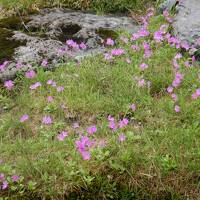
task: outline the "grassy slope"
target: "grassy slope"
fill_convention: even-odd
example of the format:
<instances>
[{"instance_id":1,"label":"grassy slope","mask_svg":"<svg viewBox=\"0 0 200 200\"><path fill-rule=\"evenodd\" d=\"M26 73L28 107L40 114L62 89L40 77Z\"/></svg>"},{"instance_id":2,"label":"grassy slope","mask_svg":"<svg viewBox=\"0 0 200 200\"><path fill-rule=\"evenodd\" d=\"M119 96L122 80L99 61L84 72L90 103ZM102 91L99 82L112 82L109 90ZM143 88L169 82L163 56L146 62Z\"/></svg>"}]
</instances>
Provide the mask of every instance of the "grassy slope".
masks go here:
<instances>
[{"instance_id":1,"label":"grassy slope","mask_svg":"<svg viewBox=\"0 0 200 200\"><path fill-rule=\"evenodd\" d=\"M0 0L0 5L7 9L17 9L25 11L29 11L36 10L39 8L47 6L49 7L56 6L62 6L74 9L88 9L102 13L109 12L126 12L132 10L136 11L140 13L145 10L146 6L148 7L151 4L158 4L163 0L110 0L54 0L50 1L42 0L11 0L13 1L7 0Z\"/></svg>"},{"instance_id":2,"label":"grassy slope","mask_svg":"<svg viewBox=\"0 0 200 200\"><path fill-rule=\"evenodd\" d=\"M178 51L166 43L156 44L151 35L145 39L150 43L153 50L153 56L147 60L143 59L142 40L135 42L142 47L139 52L134 52L130 47L132 42L126 45L119 42L118 46L124 48L127 54L114 59L113 62L105 61L101 55L84 60L79 67L75 63L65 64L54 72L44 72L40 69L35 79L18 78L15 82L15 89L11 92L1 89L0 103L1 107L0 124L0 157L4 162L0 166L0 171L9 176L15 173L21 175L21 182L16 184L10 183L13 187L0 193L10 199L26 199L44 197L61 200L67 196L77 200L79 194L82 199L183 199L199 199L198 185L200 164L199 159L200 150L199 145L200 132L199 111L199 99L192 101L191 95L199 85L198 75L199 71L198 67L186 68L183 63L188 58L187 54L180 61L181 71L185 76L181 86L174 91L178 96L181 113L174 112L174 103L166 90L175 77L172 68L172 60ZM79 137L77 132L85 132L86 128L93 124L97 124L98 130L93 137L98 141L105 140L106 148L97 148L91 149L91 159L85 162L76 150L74 142ZM129 118L130 122L128 126L114 133L107 127L108 123L106 119L109 114L113 115L118 120L124 117ZM55 88L46 85L48 79L53 79L58 85L66 87L62 93L58 93ZM151 87L138 87L135 77L142 77L146 80L151 81ZM157 30L164 21L162 17L152 20L151 31ZM63 142L57 141L57 133L66 129L70 134ZM53 119L53 124L49 126L42 125L41 120L44 115L50 115ZM42 87L30 92L29 85L40 80ZM19 119L24 114L30 114L30 119L24 123L20 123ZM138 67L143 62L149 63L149 68L143 72ZM117 141L120 133L126 134L126 140L122 142ZM46 98L50 95L54 97L54 102L47 104ZM79 122L80 126L77 131L72 128L73 122ZM132 112L129 107L134 102L137 106L136 112ZM130 65L124 61L127 57L133 61ZM63 103L66 108L61 110Z\"/></svg>"}]
</instances>

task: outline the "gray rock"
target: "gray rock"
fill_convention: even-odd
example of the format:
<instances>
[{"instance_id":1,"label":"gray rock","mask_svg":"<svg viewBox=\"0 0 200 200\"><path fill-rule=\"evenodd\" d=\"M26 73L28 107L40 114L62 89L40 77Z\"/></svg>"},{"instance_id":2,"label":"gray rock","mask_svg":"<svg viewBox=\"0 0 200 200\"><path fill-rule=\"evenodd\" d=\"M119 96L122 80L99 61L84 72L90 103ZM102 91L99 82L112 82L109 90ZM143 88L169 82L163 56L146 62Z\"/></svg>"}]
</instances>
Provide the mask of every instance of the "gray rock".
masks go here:
<instances>
[{"instance_id":1,"label":"gray rock","mask_svg":"<svg viewBox=\"0 0 200 200\"><path fill-rule=\"evenodd\" d=\"M14 64L18 61L25 63L33 63L35 66L41 63L44 58L49 60L52 64L50 68L54 67L61 59L61 58L58 52L60 48L61 49L66 48L65 40L72 38L79 43L83 41L87 46L87 50L82 50L74 52L75 59L81 59L85 56L90 55L94 53L102 52L105 50L102 44L102 39L109 37L115 37L117 29L124 29L131 33L138 32L139 27L132 19L127 17L109 16L100 16L93 14L85 13L76 11L72 11L67 9L60 9L56 8L54 9L46 9L42 10L40 14L30 16L30 20L26 25L25 32L21 32L20 30L14 31L12 38L17 41L25 41L27 45L16 47L13 59ZM0 72L0 81L13 78L17 72L15 65L12 63L7 67L5 71ZM66 63L70 56L66 56Z\"/></svg>"},{"instance_id":2,"label":"gray rock","mask_svg":"<svg viewBox=\"0 0 200 200\"><path fill-rule=\"evenodd\" d=\"M179 7L179 11L175 18L175 22L173 23L175 35L182 41L187 41L191 44L195 43L198 37L200 37L200 1L198 0L184 0L182 5L180 6Z\"/></svg>"}]
</instances>

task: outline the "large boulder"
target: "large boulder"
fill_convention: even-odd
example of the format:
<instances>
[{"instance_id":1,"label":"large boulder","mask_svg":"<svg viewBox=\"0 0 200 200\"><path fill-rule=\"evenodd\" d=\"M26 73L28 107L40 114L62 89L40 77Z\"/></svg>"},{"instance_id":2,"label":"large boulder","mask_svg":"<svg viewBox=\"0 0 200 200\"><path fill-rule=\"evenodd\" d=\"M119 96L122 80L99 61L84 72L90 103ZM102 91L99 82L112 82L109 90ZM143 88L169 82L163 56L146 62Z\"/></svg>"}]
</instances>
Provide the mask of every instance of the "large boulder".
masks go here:
<instances>
[{"instance_id":1,"label":"large boulder","mask_svg":"<svg viewBox=\"0 0 200 200\"><path fill-rule=\"evenodd\" d=\"M178 7L178 12L175 18L175 22L173 23L175 35L182 41L187 41L191 44L195 43L198 37L200 37L200 0L184 0Z\"/></svg>"},{"instance_id":2,"label":"large boulder","mask_svg":"<svg viewBox=\"0 0 200 200\"><path fill-rule=\"evenodd\" d=\"M114 38L117 37L117 29L125 29L131 33L138 32L139 26L134 21L133 19L127 17L111 16L99 16L91 13L87 13L58 8L52 9L43 9L40 13L31 16L21 24L19 24L12 20L6 20L10 23L0 23L0 29L12 29L12 38L2 38L2 40L8 42L3 47L8 48L9 39L11 44L18 41L24 45L18 45L18 47L10 50L13 53L11 63L4 71L0 71L0 82L14 77L18 70L14 65L18 60L22 63L33 63L35 66L40 64L44 58L49 60L53 64L49 67L54 67L62 59L59 54L59 50L66 48L66 39L73 39L78 43L84 42L87 46L87 50L78 51L74 54L76 58L81 58L92 53L102 52L104 48L102 44L103 39L110 37ZM26 64L22 70L27 70Z\"/></svg>"}]
</instances>

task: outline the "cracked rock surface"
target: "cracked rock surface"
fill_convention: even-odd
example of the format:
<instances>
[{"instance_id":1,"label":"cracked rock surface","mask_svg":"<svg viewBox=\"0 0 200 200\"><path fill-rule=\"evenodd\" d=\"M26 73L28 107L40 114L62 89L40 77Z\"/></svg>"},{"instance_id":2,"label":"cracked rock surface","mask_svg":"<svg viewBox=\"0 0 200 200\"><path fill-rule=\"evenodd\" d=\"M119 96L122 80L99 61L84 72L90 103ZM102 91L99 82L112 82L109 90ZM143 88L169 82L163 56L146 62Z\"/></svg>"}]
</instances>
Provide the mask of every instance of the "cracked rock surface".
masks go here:
<instances>
[{"instance_id":1,"label":"cracked rock surface","mask_svg":"<svg viewBox=\"0 0 200 200\"><path fill-rule=\"evenodd\" d=\"M65 41L69 39L74 39L78 43L84 42L87 46L87 50L80 50L75 53L75 58L81 58L87 55L104 51L104 48L102 44L103 39L110 37L114 38L118 36L116 32L119 29L124 29L131 33L138 32L139 26L131 18L115 16L100 16L93 14L56 8L54 9L44 9L38 14L30 16L28 22L25 23L24 30L14 30L12 36L11 41L18 41L23 42L26 44L16 47L10 63L6 68L6 70L0 71L0 81L3 81L14 78L18 70L16 66L17 61L24 64L22 70L27 70L26 63L31 63L36 66L41 63L43 59L48 59L53 66L61 60L59 50L67 47Z\"/></svg>"}]
</instances>

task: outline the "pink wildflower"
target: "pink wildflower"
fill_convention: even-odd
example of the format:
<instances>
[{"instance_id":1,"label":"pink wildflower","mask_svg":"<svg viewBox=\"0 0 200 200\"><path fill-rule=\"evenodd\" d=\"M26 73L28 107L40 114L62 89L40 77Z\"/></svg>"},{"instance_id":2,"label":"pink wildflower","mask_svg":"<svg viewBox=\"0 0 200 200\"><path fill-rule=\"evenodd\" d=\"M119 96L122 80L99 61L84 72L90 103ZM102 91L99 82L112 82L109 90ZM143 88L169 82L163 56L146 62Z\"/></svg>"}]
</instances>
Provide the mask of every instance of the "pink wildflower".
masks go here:
<instances>
[{"instance_id":1,"label":"pink wildflower","mask_svg":"<svg viewBox=\"0 0 200 200\"><path fill-rule=\"evenodd\" d=\"M178 87L181 83L181 82L183 79L184 75L178 72L177 72L175 76L175 78L172 83L173 88L174 87Z\"/></svg>"},{"instance_id":2,"label":"pink wildflower","mask_svg":"<svg viewBox=\"0 0 200 200\"><path fill-rule=\"evenodd\" d=\"M23 66L23 64L19 61L17 61L16 66L17 69L21 69Z\"/></svg>"},{"instance_id":3,"label":"pink wildflower","mask_svg":"<svg viewBox=\"0 0 200 200\"><path fill-rule=\"evenodd\" d=\"M148 65L145 63L143 63L140 65L140 69L143 71L148 68Z\"/></svg>"},{"instance_id":4,"label":"pink wildflower","mask_svg":"<svg viewBox=\"0 0 200 200\"><path fill-rule=\"evenodd\" d=\"M35 77L36 75L35 71L32 70L25 73L26 78L27 78L31 79Z\"/></svg>"},{"instance_id":5,"label":"pink wildflower","mask_svg":"<svg viewBox=\"0 0 200 200\"><path fill-rule=\"evenodd\" d=\"M197 40L197 45L199 45L200 47L200 36Z\"/></svg>"},{"instance_id":6,"label":"pink wildflower","mask_svg":"<svg viewBox=\"0 0 200 200\"><path fill-rule=\"evenodd\" d=\"M58 140L60 141L64 141L64 140L68 135L69 134L65 131L62 131L57 137Z\"/></svg>"},{"instance_id":7,"label":"pink wildflower","mask_svg":"<svg viewBox=\"0 0 200 200\"><path fill-rule=\"evenodd\" d=\"M53 86L51 87L56 87L57 83L56 85L56 82L50 79L50 80L47 81L47 84Z\"/></svg>"},{"instance_id":8,"label":"pink wildflower","mask_svg":"<svg viewBox=\"0 0 200 200\"><path fill-rule=\"evenodd\" d=\"M3 64L0 64L0 71L6 70L5 69L9 63L9 61L4 61Z\"/></svg>"},{"instance_id":9,"label":"pink wildflower","mask_svg":"<svg viewBox=\"0 0 200 200\"><path fill-rule=\"evenodd\" d=\"M185 49L187 52L190 48L190 47L188 43L188 42L185 41L181 43L181 47Z\"/></svg>"},{"instance_id":10,"label":"pink wildflower","mask_svg":"<svg viewBox=\"0 0 200 200\"><path fill-rule=\"evenodd\" d=\"M87 47L82 41L79 45L80 49L84 50L88 48Z\"/></svg>"},{"instance_id":11,"label":"pink wildflower","mask_svg":"<svg viewBox=\"0 0 200 200\"><path fill-rule=\"evenodd\" d=\"M177 102L178 100L178 99L177 95L173 93L172 95L171 93L171 96L174 102Z\"/></svg>"},{"instance_id":12,"label":"pink wildflower","mask_svg":"<svg viewBox=\"0 0 200 200\"><path fill-rule=\"evenodd\" d=\"M150 50L151 49L149 44L147 42L143 42L143 46L144 50Z\"/></svg>"},{"instance_id":13,"label":"pink wildflower","mask_svg":"<svg viewBox=\"0 0 200 200\"><path fill-rule=\"evenodd\" d=\"M131 48L136 51L139 51L140 49L140 47L136 45L131 45Z\"/></svg>"},{"instance_id":14,"label":"pink wildflower","mask_svg":"<svg viewBox=\"0 0 200 200\"><path fill-rule=\"evenodd\" d=\"M109 128L113 130L114 131L118 130L117 129L117 127L114 121L110 121L109 124Z\"/></svg>"},{"instance_id":15,"label":"pink wildflower","mask_svg":"<svg viewBox=\"0 0 200 200\"><path fill-rule=\"evenodd\" d=\"M182 58L182 54L181 53L177 53L179 54L176 54L175 59L181 59Z\"/></svg>"},{"instance_id":16,"label":"pink wildflower","mask_svg":"<svg viewBox=\"0 0 200 200\"><path fill-rule=\"evenodd\" d=\"M39 82L37 82L33 84L30 86L31 91L32 90L38 89L37 88L42 86L43 85Z\"/></svg>"},{"instance_id":17,"label":"pink wildflower","mask_svg":"<svg viewBox=\"0 0 200 200\"><path fill-rule=\"evenodd\" d=\"M145 80L143 79L139 80L138 81L138 85L139 87L143 87L145 84Z\"/></svg>"},{"instance_id":18,"label":"pink wildflower","mask_svg":"<svg viewBox=\"0 0 200 200\"><path fill-rule=\"evenodd\" d=\"M134 41L140 38L140 35L136 33L135 33L133 34L132 35L131 40Z\"/></svg>"},{"instance_id":19,"label":"pink wildflower","mask_svg":"<svg viewBox=\"0 0 200 200\"><path fill-rule=\"evenodd\" d=\"M21 178L17 175L13 175L11 178L13 182L16 182Z\"/></svg>"},{"instance_id":20,"label":"pink wildflower","mask_svg":"<svg viewBox=\"0 0 200 200\"><path fill-rule=\"evenodd\" d=\"M125 118L119 121L119 128L123 128L123 127L128 125L129 121L127 118Z\"/></svg>"},{"instance_id":21,"label":"pink wildflower","mask_svg":"<svg viewBox=\"0 0 200 200\"><path fill-rule=\"evenodd\" d=\"M12 80L9 80L4 82L4 86L9 90L12 90L14 86L14 84Z\"/></svg>"},{"instance_id":22,"label":"pink wildflower","mask_svg":"<svg viewBox=\"0 0 200 200\"><path fill-rule=\"evenodd\" d=\"M193 65L196 61L196 58L193 54L192 59L192 63Z\"/></svg>"},{"instance_id":23,"label":"pink wildflower","mask_svg":"<svg viewBox=\"0 0 200 200\"><path fill-rule=\"evenodd\" d=\"M69 47L76 49L79 49L79 46L75 41L71 40L67 40L66 43Z\"/></svg>"},{"instance_id":24,"label":"pink wildflower","mask_svg":"<svg viewBox=\"0 0 200 200\"><path fill-rule=\"evenodd\" d=\"M52 120L50 116L44 116L42 120L42 123L46 125L48 125L52 124Z\"/></svg>"},{"instance_id":25,"label":"pink wildflower","mask_svg":"<svg viewBox=\"0 0 200 200\"><path fill-rule=\"evenodd\" d=\"M48 104L49 103L53 102L54 98L52 96L48 96L47 99Z\"/></svg>"},{"instance_id":26,"label":"pink wildflower","mask_svg":"<svg viewBox=\"0 0 200 200\"><path fill-rule=\"evenodd\" d=\"M93 135L96 131L97 133L97 129L95 125L88 127L87 130L88 134L91 135Z\"/></svg>"},{"instance_id":27,"label":"pink wildflower","mask_svg":"<svg viewBox=\"0 0 200 200\"><path fill-rule=\"evenodd\" d=\"M132 111L135 111L136 109L136 105L135 104L131 104L130 108L131 108Z\"/></svg>"},{"instance_id":28,"label":"pink wildflower","mask_svg":"<svg viewBox=\"0 0 200 200\"><path fill-rule=\"evenodd\" d=\"M173 65L176 70L178 70L180 68L179 64L178 64L176 59L173 59Z\"/></svg>"},{"instance_id":29,"label":"pink wildflower","mask_svg":"<svg viewBox=\"0 0 200 200\"><path fill-rule=\"evenodd\" d=\"M180 106L177 105L176 104L174 109L176 113L179 113L180 111Z\"/></svg>"},{"instance_id":30,"label":"pink wildflower","mask_svg":"<svg viewBox=\"0 0 200 200\"><path fill-rule=\"evenodd\" d=\"M123 133L119 135L119 141L122 142L126 140L126 137Z\"/></svg>"},{"instance_id":31,"label":"pink wildflower","mask_svg":"<svg viewBox=\"0 0 200 200\"><path fill-rule=\"evenodd\" d=\"M154 39L156 42L160 42L164 39L161 31L156 31L154 34Z\"/></svg>"},{"instance_id":32,"label":"pink wildflower","mask_svg":"<svg viewBox=\"0 0 200 200\"><path fill-rule=\"evenodd\" d=\"M150 58L152 55L152 51L150 50L146 50L144 53L144 58Z\"/></svg>"},{"instance_id":33,"label":"pink wildflower","mask_svg":"<svg viewBox=\"0 0 200 200\"><path fill-rule=\"evenodd\" d=\"M53 83L53 79L52 81L51 79L47 81L47 84L50 85Z\"/></svg>"},{"instance_id":34,"label":"pink wildflower","mask_svg":"<svg viewBox=\"0 0 200 200\"><path fill-rule=\"evenodd\" d=\"M192 93L192 99L198 99L196 98L200 97L200 89L199 87L193 95Z\"/></svg>"},{"instance_id":35,"label":"pink wildflower","mask_svg":"<svg viewBox=\"0 0 200 200\"><path fill-rule=\"evenodd\" d=\"M163 13L163 15L168 22L171 23L173 22L173 19L169 16L169 12L166 10L164 10Z\"/></svg>"},{"instance_id":36,"label":"pink wildflower","mask_svg":"<svg viewBox=\"0 0 200 200\"><path fill-rule=\"evenodd\" d=\"M115 43L114 40L110 39L112 38L107 38L106 43L106 45L110 46L114 46Z\"/></svg>"},{"instance_id":37,"label":"pink wildflower","mask_svg":"<svg viewBox=\"0 0 200 200\"><path fill-rule=\"evenodd\" d=\"M172 93L173 91L173 87L171 86L170 85L167 89L168 94L169 93Z\"/></svg>"},{"instance_id":38,"label":"pink wildflower","mask_svg":"<svg viewBox=\"0 0 200 200\"><path fill-rule=\"evenodd\" d=\"M125 54L125 50L121 49L114 49L111 51L111 55L114 56L119 56Z\"/></svg>"},{"instance_id":39,"label":"pink wildflower","mask_svg":"<svg viewBox=\"0 0 200 200\"><path fill-rule=\"evenodd\" d=\"M1 185L2 190L4 190L8 188L8 182L7 181L3 181L2 187Z\"/></svg>"},{"instance_id":40,"label":"pink wildflower","mask_svg":"<svg viewBox=\"0 0 200 200\"><path fill-rule=\"evenodd\" d=\"M141 37L149 36L150 33L149 32L146 28L141 28L139 31L140 38Z\"/></svg>"},{"instance_id":41,"label":"pink wildflower","mask_svg":"<svg viewBox=\"0 0 200 200\"><path fill-rule=\"evenodd\" d=\"M44 59L41 64L42 67L46 67L48 64L48 60L46 59Z\"/></svg>"},{"instance_id":42,"label":"pink wildflower","mask_svg":"<svg viewBox=\"0 0 200 200\"><path fill-rule=\"evenodd\" d=\"M109 122L110 121L114 121L115 120L114 117L113 118L110 114L108 117Z\"/></svg>"},{"instance_id":43,"label":"pink wildflower","mask_svg":"<svg viewBox=\"0 0 200 200\"><path fill-rule=\"evenodd\" d=\"M51 85L52 87L56 87L57 85L55 81L53 81Z\"/></svg>"},{"instance_id":44,"label":"pink wildflower","mask_svg":"<svg viewBox=\"0 0 200 200\"><path fill-rule=\"evenodd\" d=\"M111 60L113 57L111 54L107 53L104 54L104 59L107 60Z\"/></svg>"},{"instance_id":45,"label":"pink wildflower","mask_svg":"<svg viewBox=\"0 0 200 200\"><path fill-rule=\"evenodd\" d=\"M0 173L0 181L6 180L5 179L5 175L2 173Z\"/></svg>"},{"instance_id":46,"label":"pink wildflower","mask_svg":"<svg viewBox=\"0 0 200 200\"><path fill-rule=\"evenodd\" d=\"M29 119L29 115L26 114L24 115L20 118L20 122L24 122L28 120Z\"/></svg>"},{"instance_id":47,"label":"pink wildflower","mask_svg":"<svg viewBox=\"0 0 200 200\"><path fill-rule=\"evenodd\" d=\"M64 91L64 87L63 86L59 86L58 88L57 86L57 92L61 92Z\"/></svg>"},{"instance_id":48,"label":"pink wildflower","mask_svg":"<svg viewBox=\"0 0 200 200\"><path fill-rule=\"evenodd\" d=\"M83 160L90 160L91 156L89 151L85 151L81 152L81 153Z\"/></svg>"}]
</instances>

